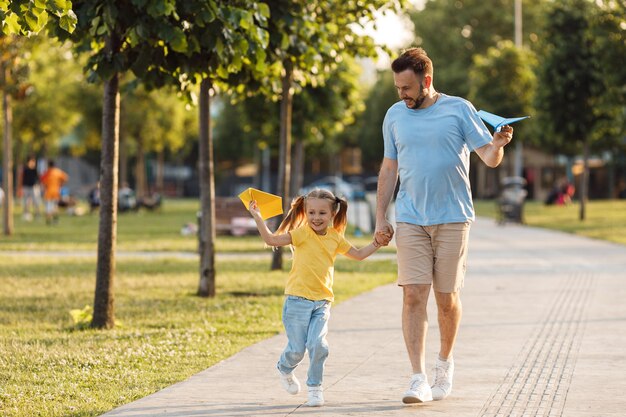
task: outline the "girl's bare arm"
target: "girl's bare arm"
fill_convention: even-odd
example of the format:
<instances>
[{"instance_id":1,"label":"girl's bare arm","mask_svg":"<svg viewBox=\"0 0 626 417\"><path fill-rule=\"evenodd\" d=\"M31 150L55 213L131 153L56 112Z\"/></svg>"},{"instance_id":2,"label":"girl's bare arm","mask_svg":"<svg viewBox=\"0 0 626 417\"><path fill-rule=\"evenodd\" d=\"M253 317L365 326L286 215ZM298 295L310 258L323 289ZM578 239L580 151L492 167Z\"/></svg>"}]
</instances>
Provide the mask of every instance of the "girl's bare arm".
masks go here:
<instances>
[{"instance_id":1,"label":"girl's bare arm","mask_svg":"<svg viewBox=\"0 0 626 417\"><path fill-rule=\"evenodd\" d=\"M381 246L374 240L368 245L361 248L357 248L353 247L345 253L345 256L351 259L358 260L362 260L368 257L379 249Z\"/></svg>"},{"instance_id":2,"label":"girl's bare arm","mask_svg":"<svg viewBox=\"0 0 626 417\"><path fill-rule=\"evenodd\" d=\"M278 235L271 232L262 218L259 210L255 200L250 203L249 211L254 219L260 234L265 243L269 246L273 246L274 247L290 245L292 242L290 233L278 234Z\"/></svg>"}]
</instances>

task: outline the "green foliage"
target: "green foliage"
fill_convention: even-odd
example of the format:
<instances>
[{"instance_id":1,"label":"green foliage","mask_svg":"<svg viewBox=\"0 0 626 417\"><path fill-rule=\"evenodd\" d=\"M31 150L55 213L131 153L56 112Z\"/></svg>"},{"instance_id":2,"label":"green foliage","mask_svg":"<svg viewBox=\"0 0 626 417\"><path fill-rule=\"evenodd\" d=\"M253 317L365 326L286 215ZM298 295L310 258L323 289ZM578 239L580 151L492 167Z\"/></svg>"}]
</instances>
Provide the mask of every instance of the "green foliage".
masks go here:
<instances>
[{"instance_id":1,"label":"green foliage","mask_svg":"<svg viewBox=\"0 0 626 417\"><path fill-rule=\"evenodd\" d=\"M86 106L84 93L85 85L81 70L80 60L72 52L69 44L61 45L43 36L34 36L27 40L21 51L22 55L22 62L26 63L28 70L28 78L22 83L22 87L13 103L14 111L13 128L15 135L17 158L22 159L27 153L40 152L44 149L51 154L55 154L60 139L69 134L81 120ZM80 97L80 100L74 101L73 97Z\"/></svg>"},{"instance_id":2,"label":"green foliage","mask_svg":"<svg viewBox=\"0 0 626 417\"><path fill-rule=\"evenodd\" d=\"M287 62L294 70L294 83L296 87L310 84L314 86L320 85L332 74L346 57L376 57L376 49L373 39L368 36L357 34L355 27L364 27L375 20L375 12L383 10L391 10L399 12L410 3L405 0L398 0L391 2L383 0L375 0L365 3L358 0L320 0L305 2L297 2L285 0L266 0L270 11L270 18L268 22L269 41L268 50L270 66L261 79L257 79L258 87L273 100L278 100L281 92L280 78Z\"/></svg>"},{"instance_id":3,"label":"green foliage","mask_svg":"<svg viewBox=\"0 0 626 417\"><path fill-rule=\"evenodd\" d=\"M536 87L536 78L535 71L537 63L534 53L528 49L519 49L510 41L503 41L496 47L489 48L485 55L474 55L474 63L469 72L470 89L468 98L477 109L482 109L506 117L511 117L532 114L534 95ZM528 135L523 134L528 131L529 122L515 126L516 138L524 140Z\"/></svg>"},{"instance_id":4,"label":"green foliage","mask_svg":"<svg viewBox=\"0 0 626 417\"><path fill-rule=\"evenodd\" d=\"M91 305L85 305L84 309L73 309L69 312L73 322L74 328L79 330L83 330L89 327L91 322L93 318L93 309Z\"/></svg>"},{"instance_id":5,"label":"green foliage","mask_svg":"<svg viewBox=\"0 0 626 417\"><path fill-rule=\"evenodd\" d=\"M186 120L190 119L195 121L196 113L185 109L174 91L166 88L156 91L146 91L142 86L126 91L122 97L122 118L121 125L127 139L136 141L140 139L143 143L144 152L160 152L166 149L176 153L183 147L185 139Z\"/></svg>"},{"instance_id":6,"label":"green foliage","mask_svg":"<svg viewBox=\"0 0 626 417\"><path fill-rule=\"evenodd\" d=\"M346 143L339 138L346 126L353 124L358 114L364 110L364 104L360 98L361 93L359 81L360 69L353 58L345 57L327 77L318 84L304 86L293 100L292 125L292 133L295 138L302 141L307 148L307 156L330 154L339 150ZM250 160L254 152L254 147L262 142L276 148L280 123L279 116L279 105L262 96L254 96L235 103L225 101L223 110L216 119L215 128L215 138L216 154L218 158L231 159L235 161Z\"/></svg>"},{"instance_id":7,"label":"green foliage","mask_svg":"<svg viewBox=\"0 0 626 417\"><path fill-rule=\"evenodd\" d=\"M626 67L623 60L626 55L626 4L622 2L601 2L593 20L591 28L594 44L594 53L600 63L598 67L602 81L605 85L604 93L598 99L598 103L595 112L597 118L596 129L597 143L601 149L614 149L621 148L626 151L626 142L620 139L626 135Z\"/></svg>"},{"instance_id":8,"label":"green foliage","mask_svg":"<svg viewBox=\"0 0 626 417\"><path fill-rule=\"evenodd\" d=\"M548 13L545 34L544 54L542 54L540 83L537 105L539 112L539 120L545 133L542 141L545 146L566 155L573 155L580 151L581 144L589 139L595 123L594 109L597 99L602 92L602 86L599 76L599 63L594 54L593 41L590 30L590 25L595 9L587 0L568 0L554 3Z\"/></svg>"},{"instance_id":9,"label":"green foliage","mask_svg":"<svg viewBox=\"0 0 626 417\"><path fill-rule=\"evenodd\" d=\"M434 64L434 84L437 89L448 94L465 97L469 94L468 70L471 66L475 55L484 55L490 47L495 47L504 40L512 40L514 36L514 0L496 0L492 1L470 0L428 0L423 9L412 14L412 18L415 28L416 46L422 46L428 53ZM523 45L535 51L541 26L543 4L549 3L545 0L523 2Z\"/></svg>"},{"instance_id":10,"label":"green foliage","mask_svg":"<svg viewBox=\"0 0 626 417\"><path fill-rule=\"evenodd\" d=\"M389 107L399 100L394 84L391 70L386 69L378 72L377 77L377 81L367 94L365 101L365 111L358 117L354 126L349 129L351 136L355 138L362 152L362 159L366 170L370 172L377 172L383 153L382 126L384 117Z\"/></svg>"},{"instance_id":11,"label":"green foliage","mask_svg":"<svg viewBox=\"0 0 626 417\"><path fill-rule=\"evenodd\" d=\"M254 0L224 1L217 0L155 1L148 2L137 0L130 2L107 2L75 1L73 6L79 18L77 28L70 37L79 50L89 52L90 57L87 66L90 80L107 79L113 74L130 71L149 88L158 88L171 83L187 93L204 77L225 80L247 68L260 71L264 69L265 55L264 51L268 41L268 33L263 29L268 17L268 7ZM116 50L112 53L106 51L106 40L116 40ZM68 38L67 34L56 30L57 37Z\"/></svg>"},{"instance_id":12,"label":"green foliage","mask_svg":"<svg viewBox=\"0 0 626 417\"><path fill-rule=\"evenodd\" d=\"M69 33L73 32L77 23L77 18L72 9L72 2L68 0L60 0L48 1L40 0L36 1L28 0L0 0L0 23L4 34L14 34L29 35L38 33L49 23Z\"/></svg>"}]
</instances>

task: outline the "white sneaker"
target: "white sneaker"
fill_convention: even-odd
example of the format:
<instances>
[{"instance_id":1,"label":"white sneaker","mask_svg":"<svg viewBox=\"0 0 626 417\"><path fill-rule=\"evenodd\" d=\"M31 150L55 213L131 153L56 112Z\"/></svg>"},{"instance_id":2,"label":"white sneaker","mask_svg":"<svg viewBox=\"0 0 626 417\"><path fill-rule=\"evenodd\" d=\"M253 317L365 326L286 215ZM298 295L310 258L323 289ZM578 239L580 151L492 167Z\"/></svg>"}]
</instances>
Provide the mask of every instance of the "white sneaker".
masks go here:
<instances>
[{"instance_id":1,"label":"white sneaker","mask_svg":"<svg viewBox=\"0 0 626 417\"><path fill-rule=\"evenodd\" d=\"M426 402L434 400L433 398L430 385L428 384L426 376L423 374L415 374L411 379L409 390L406 391L402 399L402 403L409 404Z\"/></svg>"},{"instance_id":2,"label":"white sneaker","mask_svg":"<svg viewBox=\"0 0 626 417\"><path fill-rule=\"evenodd\" d=\"M308 387L308 400L306 405L310 407L320 407L324 405L323 391L321 385L316 387Z\"/></svg>"},{"instance_id":3,"label":"white sneaker","mask_svg":"<svg viewBox=\"0 0 626 417\"><path fill-rule=\"evenodd\" d=\"M290 394L295 395L300 392L300 384L294 373L284 374L279 370L278 370L280 377L281 383L285 390Z\"/></svg>"},{"instance_id":4,"label":"white sneaker","mask_svg":"<svg viewBox=\"0 0 626 417\"><path fill-rule=\"evenodd\" d=\"M451 357L448 361L444 361L437 359L434 369L434 382L432 386L432 394L433 400L441 400L447 397L451 393L454 369L454 363Z\"/></svg>"}]
</instances>

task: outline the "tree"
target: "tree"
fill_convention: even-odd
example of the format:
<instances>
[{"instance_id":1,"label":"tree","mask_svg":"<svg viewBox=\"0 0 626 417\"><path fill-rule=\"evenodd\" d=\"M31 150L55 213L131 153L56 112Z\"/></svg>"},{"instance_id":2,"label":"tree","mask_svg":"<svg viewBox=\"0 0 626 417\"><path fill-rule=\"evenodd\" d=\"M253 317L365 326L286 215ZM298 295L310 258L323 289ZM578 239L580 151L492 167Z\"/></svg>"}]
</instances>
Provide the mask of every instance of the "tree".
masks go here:
<instances>
[{"instance_id":1,"label":"tree","mask_svg":"<svg viewBox=\"0 0 626 417\"><path fill-rule=\"evenodd\" d=\"M23 50L24 55L23 60L28 66L28 76L18 93L19 100L14 102L14 128L17 134L14 139L16 150L14 155L18 158L22 158L29 154L47 154L55 149L60 139L72 131L80 121L85 104L83 104L85 88L80 61L72 51L69 43L61 44L40 35L29 38L26 46ZM81 99L81 104L73 99L79 95Z\"/></svg>"},{"instance_id":2,"label":"tree","mask_svg":"<svg viewBox=\"0 0 626 417\"><path fill-rule=\"evenodd\" d=\"M0 36L0 86L2 89L2 124L4 129L3 140L2 183L5 197L4 202L3 233L8 236L13 234L13 136L12 132L13 128L13 112L12 99L21 88L21 86L28 70L27 66L20 64L21 56L20 52L24 44L24 39L11 35L11 36Z\"/></svg>"},{"instance_id":3,"label":"tree","mask_svg":"<svg viewBox=\"0 0 626 417\"><path fill-rule=\"evenodd\" d=\"M205 74L227 75L241 69L243 58L253 53L260 57L259 49L251 48L258 44L250 41L264 36L255 24L256 15L252 11L258 5L252 1L224 2L211 0L175 1L171 0L116 2L107 0L103 2L75 1L74 9L78 17L78 24L71 38L80 50L87 51L90 55L86 69L93 81L101 79L104 83L102 126L102 149L100 171L101 198L95 295L92 327L109 328L114 327L114 292L119 140L120 100L120 75L130 71L149 88L157 88L170 84L178 85L185 92L197 82L201 83L201 110L208 118L208 106L202 106L208 96L210 82ZM212 194L201 187L203 214L208 213ZM200 138L201 147L207 142L208 128ZM208 173L201 162L202 179ZM211 215L205 215L203 221L211 224ZM249 40L241 36L241 31L251 34ZM200 234L205 236L207 228L203 227ZM63 33L56 31L57 36L66 37ZM212 55L206 51L218 51ZM203 272L209 268L201 266Z\"/></svg>"},{"instance_id":4,"label":"tree","mask_svg":"<svg viewBox=\"0 0 626 417\"><path fill-rule=\"evenodd\" d=\"M543 143L564 154L572 156L582 149L584 167L580 193L580 220L585 220L585 205L587 198L589 168L588 165L590 142L596 119L593 110L602 91L598 62L595 58L593 40L589 29L591 17L596 11L593 5L585 0L565 0L560 2L553 3L547 15L545 34L545 51L542 55L542 63L537 107L540 111L540 122L544 129Z\"/></svg>"},{"instance_id":5,"label":"tree","mask_svg":"<svg viewBox=\"0 0 626 417\"><path fill-rule=\"evenodd\" d=\"M603 96L599 97L598 107L596 113L599 118L597 131L599 144L605 149L613 149L619 147L621 139L626 135L626 67L623 62L626 51L626 35L623 27L626 23L626 2L601 2L597 11L591 23L592 36L594 41L594 53L599 65L600 77L605 87Z\"/></svg>"},{"instance_id":6,"label":"tree","mask_svg":"<svg viewBox=\"0 0 626 417\"><path fill-rule=\"evenodd\" d=\"M185 137L183 132L187 110L181 104L180 100L171 89L163 89L149 92L140 86L122 95L123 104L121 115L121 125L126 137L126 144L131 141L136 161L135 168L135 187L136 195L141 198L149 196L148 185L146 175L146 165L145 154L151 152L161 156L166 149L175 152L182 148ZM162 172L162 166L157 170ZM158 158L162 165L162 158Z\"/></svg>"},{"instance_id":7,"label":"tree","mask_svg":"<svg viewBox=\"0 0 626 417\"><path fill-rule=\"evenodd\" d=\"M292 131L296 144L303 155L305 147L307 159L324 158L337 154L340 149L348 140L354 137L350 134L342 135L346 127L354 123L357 115L364 109L359 81L360 69L352 57L346 56L322 84L304 86L293 99L292 124ZM226 96L224 106L215 124L216 150L222 161L227 160L233 165L249 162L256 156L259 143L263 143L277 149L280 123L279 114L281 106L261 94L238 101L232 102ZM295 160L291 188L297 190L301 185L295 180L302 177L304 168L303 161Z\"/></svg>"},{"instance_id":8,"label":"tree","mask_svg":"<svg viewBox=\"0 0 626 417\"><path fill-rule=\"evenodd\" d=\"M536 76L534 72L536 63L534 53L527 49L520 50L510 41L503 41L496 47L490 47L485 55L475 55L474 63L469 72L470 89L468 98L479 108L484 108L497 114L513 116L531 114L533 110L532 106L536 87ZM521 125L515 129L520 130L525 127Z\"/></svg>"},{"instance_id":9,"label":"tree","mask_svg":"<svg viewBox=\"0 0 626 417\"><path fill-rule=\"evenodd\" d=\"M19 45L22 41L18 35L27 35L36 34L47 25L53 27L55 23L62 29L68 32L72 32L76 24L76 17L71 8L71 1L57 0L52 2L21 0L0 0L0 21L2 32L1 40L2 44L1 72L0 77L3 89L3 95L2 99L3 109L4 143L3 170L4 170L3 183L6 197L4 215L4 234L9 235L13 232L12 212L13 200L12 173L13 169L12 128L12 113L10 87L16 85L15 76L23 71L19 68L12 68L12 65L18 65L20 49ZM53 17L49 24L49 16ZM19 48L14 48L17 43Z\"/></svg>"},{"instance_id":10,"label":"tree","mask_svg":"<svg viewBox=\"0 0 626 417\"><path fill-rule=\"evenodd\" d=\"M41 0L37 1L27 0L0 0L0 23L2 27L2 32L7 35L11 34L28 35L34 34L40 32L46 25L51 24L56 20L56 24L61 28L70 33L74 30L77 22L77 18L72 9L72 2L68 0L45 1Z\"/></svg>"},{"instance_id":11,"label":"tree","mask_svg":"<svg viewBox=\"0 0 626 417\"><path fill-rule=\"evenodd\" d=\"M422 46L433 61L435 68L435 84L439 90L452 95L467 97L469 90L466 73L472 64L473 56L485 54L488 48L494 47L503 40L514 39L514 0L497 0L488 2L477 0L428 0L423 9L411 14L415 29L415 46ZM524 1L523 16L523 43L532 50L537 48L538 35L543 17L543 5L548 2L544 0L534 2Z\"/></svg>"},{"instance_id":12,"label":"tree","mask_svg":"<svg viewBox=\"0 0 626 417\"><path fill-rule=\"evenodd\" d=\"M364 112L360 114L353 126L349 128L350 135L357 139L357 143L361 149L365 168L374 172L378 172L383 153L382 128L384 116L391 105L398 101L398 95L395 88L391 70L385 69L378 72L376 81L367 94L365 101L365 108Z\"/></svg>"},{"instance_id":13,"label":"tree","mask_svg":"<svg viewBox=\"0 0 626 417\"><path fill-rule=\"evenodd\" d=\"M280 73L280 86L273 91L280 91L281 112L280 117L279 167L277 193L283 197L284 209L288 210L292 194L290 189L291 175L292 110L293 96L297 88L310 83L321 83L346 55L367 57L375 55L375 45L370 37L356 33L355 28L364 26L375 20L375 13L388 8L398 11L409 2L400 0L391 3L383 0L376 0L368 2L367 6L359 0L322 0L303 3L280 0L267 0L272 15L269 21L270 43L268 49L270 56L270 62L276 63ZM273 254L271 269L282 269L282 252L279 247ZM280 222L283 216L278 216L275 221Z\"/></svg>"},{"instance_id":14,"label":"tree","mask_svg":"<svg viewBox=\"0 0 626 417\"><path fill-rule=\"evenodd\" d=\"M197 294L201 296L210 297L215 295L215 198L213 146L210 112L211 96L217 86L228 89L241 86L254 74L262 74L266 73L265 52L268 41L268 34L265 28L269 13L269 9L265 3L248 0L200 3L196 5L184 2L178 12L183 22L195 22L186 26L186 47L166 56L156 58L157 65L152 66L158 69L160 65L171 75L169 83L177 85L184 91L199 83L199 162L201 217L199 234L200 268L200 277ZM158 78L159 72L149 71L146 78L151 81L150 75L155 74Z\"/></svg>"}]
</instances>

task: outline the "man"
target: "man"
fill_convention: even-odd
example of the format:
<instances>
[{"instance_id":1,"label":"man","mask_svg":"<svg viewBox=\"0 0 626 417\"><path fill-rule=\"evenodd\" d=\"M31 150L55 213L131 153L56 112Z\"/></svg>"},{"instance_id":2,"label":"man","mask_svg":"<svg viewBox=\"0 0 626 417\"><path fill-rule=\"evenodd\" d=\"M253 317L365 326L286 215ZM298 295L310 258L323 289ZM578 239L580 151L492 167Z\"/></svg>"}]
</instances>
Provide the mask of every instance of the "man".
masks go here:
<instances>
[{"instance_id":1,"label":"man","mask_svg":"<svg viewBox=\"0 0 626 417\"><path fill-rule=\"evenodd\" d=\"M394 82L401 100L390 107L383 122L384 156L381 167L377 192L376 239L379 244L385 244L395 233L385 216L399 177L400 185L396 201L398 284L403 290L402 329L413 373L408 390L401 400L407 404L443 399L451 393L454 368L453 351L462 313L460 293L464 278L469 227L474 215L469 179L470 152L475 151L487 166L496 167L503 159L503 147L511 141L513 129L508 125L492 137L470 103L462 98L445 95L435 90L433 83L433 66L425 51L420 48L410 48L392 63ZM432 285L436 299L441 342L431 386L425 373L425 345L427 326L427 302Z\"/></svg>"},{"instance_id":2,"label":"man","mask_svg":"<svg viewBox=\"0 0 626 417\"><path fill-rule=\"evenodd\" d=\"M39 216L40 212L41 195L39 185L39 177L37 169L37 164L35 156L30 155L27 160L22 172L23 213L24 220L29 221L33 219L33 215Z\"/></svg>"},{"instance_id":3,"label":"man","mask_svg":"<svg viewBox=\"0 0 626 417\"><path fill-rule=\"evenodd\" d=\"M61 189L68 179L68 175L63 171L55 166L55 162L49 159L47 171L41 176L41 182L45 189L44 192L44 198L46 205L46 224L56 223L58 220L58 209L59 201L61 198Z\"/></svg>"}]
</instances>

